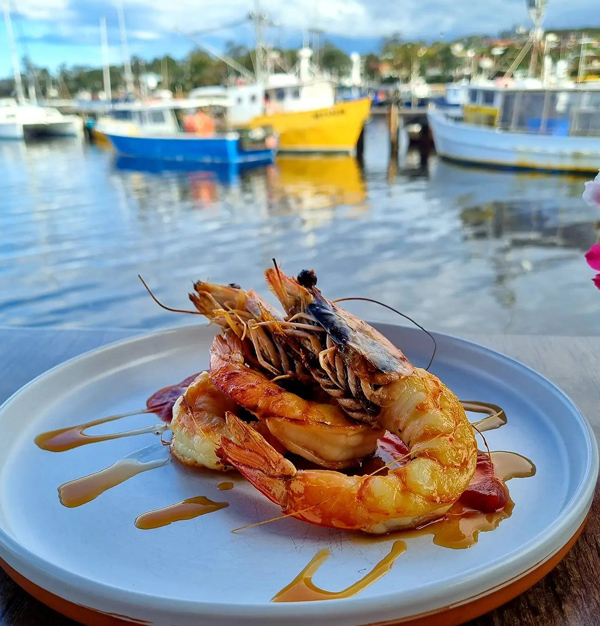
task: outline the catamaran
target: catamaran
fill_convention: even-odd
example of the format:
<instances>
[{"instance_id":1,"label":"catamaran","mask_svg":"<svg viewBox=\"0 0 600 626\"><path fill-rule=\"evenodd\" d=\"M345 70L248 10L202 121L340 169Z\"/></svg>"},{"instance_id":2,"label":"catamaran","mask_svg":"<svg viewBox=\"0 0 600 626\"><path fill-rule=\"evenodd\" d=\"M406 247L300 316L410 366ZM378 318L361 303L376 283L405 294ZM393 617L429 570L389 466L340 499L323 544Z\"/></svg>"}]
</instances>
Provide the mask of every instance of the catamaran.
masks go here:
<instances>
[{"instance_id":1,"label":"catamaran","mask_svg":"<svg viewBox=\"0 0 600 626\"><path fill-rule=\"evenodd\" d=\"M0 99L0 139L16 139L21 140L27 137L42 135L65 136L82 136L83 130L83 123L80 117L72 115L64 115L54 108L40 106L27 102L24 93L19 61L12 28L12 24L8 2L3 3L4 18L11 54L16 94L16 98L6 98Z\"/></svg>"}]
</instances>

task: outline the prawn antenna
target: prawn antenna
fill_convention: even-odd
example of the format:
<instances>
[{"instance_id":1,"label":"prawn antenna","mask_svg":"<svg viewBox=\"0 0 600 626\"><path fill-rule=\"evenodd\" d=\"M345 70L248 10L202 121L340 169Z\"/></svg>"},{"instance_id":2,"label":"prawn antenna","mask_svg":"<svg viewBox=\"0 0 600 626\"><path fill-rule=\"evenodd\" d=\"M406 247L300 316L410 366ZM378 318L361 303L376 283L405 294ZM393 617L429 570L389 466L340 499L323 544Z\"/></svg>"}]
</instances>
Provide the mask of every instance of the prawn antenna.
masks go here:
<instances>
[{"instance_id":1,"label":"prawn antenna","mask_svg":"<svg viewBox=\"0 0 600 626\"><path fill-rule=\"evenodd\" d=\"M162 308L168 311L179 313L184 313L189 314L200 315L202 314L198 311L185 310L169 307L160 302L157 297L156 297L142 277L138 273L138 277L149 294L156 304L157 304Z\"/></svg>"},{"instance_id":2,"label":"prawn antenna","mask_svg":"<svg viewBox=\"0 0 600 626\"><path fill-rule=\"evenodd\" d=\"M336 303L348 301L363 301L373 303L383 307L391 311L408 320L427 335L431 340L433 344L433 351L427 367L425 368L428 372L433 362L437 351L437 343L433 335L412 318L391 306L377 300L365 297L347 297L343 298L339 298L332 301L332 302Z\"/></svg>"},{"instance_id":3,"label":"prawn antenna","mask_svg":"<svg viewBox=\"0 0 600 626\"><path fill-rule=\"evenodd\" d=\"M486 448L489 460L493 463L490 449L486 439L481 430L473 423L471 423L471 424L474 429L482 438Z\"/></svg>"}]
</instances>

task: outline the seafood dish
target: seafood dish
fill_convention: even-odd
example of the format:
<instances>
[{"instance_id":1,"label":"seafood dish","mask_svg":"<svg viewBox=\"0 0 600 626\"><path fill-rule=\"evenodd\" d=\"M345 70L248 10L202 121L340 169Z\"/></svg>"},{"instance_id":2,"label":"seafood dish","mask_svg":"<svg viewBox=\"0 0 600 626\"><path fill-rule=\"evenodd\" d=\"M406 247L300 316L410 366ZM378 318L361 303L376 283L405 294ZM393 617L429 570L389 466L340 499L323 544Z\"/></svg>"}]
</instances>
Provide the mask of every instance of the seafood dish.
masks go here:
<instances>
[{"instance_id":1,"label":"seafood dish","mask_svg":"<svg viewBox=\"0 0 600 626\"><path fill-rule=\"evenodd\" d=\"M288 276L276 265L266 271L266 283L281 305L279 311L253 291L246 291L234 283L226 286L197 281L190 298L197 312L221 328L211 347L209 371L200 373L173 405L171 452L182 464L225 472L236 469L260 492L280 507L284 514L317 525L376 534L417 527L444 516L470 486L479 463L475 432L460 401L434 374L413 365L404 354L373 327L325 297L318 288L315 272L304 270L296 278ZM365 472L368 462L385 441L394 453L373 472ZM490 490L503 493L504 484L494 481Z\"/></svg>"}]
</instances>

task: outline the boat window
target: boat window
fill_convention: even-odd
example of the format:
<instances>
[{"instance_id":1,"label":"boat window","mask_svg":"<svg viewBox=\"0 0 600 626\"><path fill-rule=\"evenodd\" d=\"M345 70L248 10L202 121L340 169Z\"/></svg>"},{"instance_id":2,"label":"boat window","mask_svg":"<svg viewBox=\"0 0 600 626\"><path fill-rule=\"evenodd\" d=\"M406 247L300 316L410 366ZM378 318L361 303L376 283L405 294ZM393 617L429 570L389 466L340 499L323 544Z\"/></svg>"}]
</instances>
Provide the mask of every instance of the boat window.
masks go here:
<instances>
[{"instance_id":1,"label":"boat window","mask_svg":"<svg viewBox=\"0 0 600 626\"><path fill-rule=\"evenodd\" d=\"M150 121L153 123L159 124L165 122L165 114L163 110L154 110L150 111Z\"/></svg>"},{"instance_id":2,"label":"boat window","mask_svg":"<svg viewBox=\"0 0 600 626\"><path fill-rule=\"evenodd\" d=\"M279 101L281 101L285 99L285 91L282 89L278 89L276 92L276 99Z\"/></svg>"},{"instance_id":3,"label":"boat window","mask_svg":"<svg viewBox=\"0 0 600 626\"><path fill-rule=\"evenodd\" d=\"M468 100L470 104L476 104L477 102L477 97L478 93L477 90L471 89L468 92Z\"/></svg>"},{"instance_id":4,"label":"boat window","mask_svg":"<svg viewBox=\"0 0 600 626\"><path fill-rule=\"evenodd\" d=\"M142 116L141 111L134 111L136 112L132 112L132 116L133 120L137 123L143 123L143 119Z\"/></svg>"},{"instance_id":5,"label":"boat window","mask_svg":"<svg viewBox=\"0 0 600 626\"><path fill-rule=\"evenodd\" d=\"M294 99L299 99L300 97L300 90L298 89L292 89L291 92L291 97Z\"/></svg>"},{"instance_id":6,"label":"boat window","mask_svg":"<svg viewBox=\"0 0 600 626\"><path fill-rule=\"evenodd\" d=\"M573 105L571 119L571 134L577 135L596 136L600 136L600 93L596 92L584 92L576 95L580 97L577 102Z\"/></svg>"},{"instance_id":7,"label":"boat window","mask_svg":"<svg viewBox=\"0 0 600 626\"><path fill-rule=\"evenodd\" d=\"M115 119L122 120L131 120L132 118L132 112L127 110L116 110L112 112L112 114Z\"/></svg>"},{"instance_id":8,"label":"boat window","mask_svg":"<svg viewBox=\"0 0 600 626\"><path fill-rule=\"evenodd\" d=\"M504 95L503 102L499 122L499 127L506 129L510 127L512 120L516 98L516 92L506 92Z\"/></svg>"},{"instance_id":9,"label":"boat window","mask_svg":"<svg viewBox=\"0 0 600 626\"><path fill-rule=\"evenodd\" d=\"M250 101L251 103L255 103L257 101L257 97L256 94L252 94L250 97Z\"/></svg>"},{"instance_id":10,"label":"boat window","mask_svg":"<svg viewBox=\"0 0 600 626\"><path fill-rule=\"evenodd\" d=\"M484 90L482 93L482 105L489 106L493 106L494 102L495 92L490 90Z\"/></svg>"},{"instance_id":11,"label":"boat window","mask_svg":"<svg viewBox=\"0 0 600 626\"><path fill-rule=\"evenodd\" d=\"M517 111L515 116L513 116L515 129L538 133L542 128L542 115L544 107L545 92L521 92L517 101Z\"/></svg>"}]
</instances>

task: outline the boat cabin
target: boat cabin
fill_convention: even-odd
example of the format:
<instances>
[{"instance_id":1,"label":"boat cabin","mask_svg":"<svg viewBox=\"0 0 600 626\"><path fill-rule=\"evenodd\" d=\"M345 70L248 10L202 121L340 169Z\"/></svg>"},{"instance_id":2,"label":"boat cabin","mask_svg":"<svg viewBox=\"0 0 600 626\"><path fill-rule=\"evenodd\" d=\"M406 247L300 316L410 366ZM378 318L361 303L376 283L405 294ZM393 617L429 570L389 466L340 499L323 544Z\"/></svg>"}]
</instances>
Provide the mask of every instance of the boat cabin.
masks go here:
<instances>
[{"instance_id":1,"label":"boat cabin","mask_svg":"<svg viewBox=\"0 0 600 626\"><path fill-rule=\"evenodd\" d=\"M231 107L228 112L228 119L234 125L242 125L259 116L275 113L295 112L332 107L335 102L335 86L331 81L320 78L303 80L292 74L276 73L269 76L265 83L255 83L230 87L228 91L231 101Z\"/></svg>"},{"instance_id":2,"label":"boat cabin","mask_svg":"<svg viewBox=\"0 0 600 626\"><path fill-rule=\"evenodd\" d=\"M501 88L494 86L477 86L469 87L463 111L464 121L471 124L497 127L509 131L562 136L600 136L600 87L583 86L579 87L534 88Z\"/></svg>"},{"instance_id":3,"label":"boat cabin","mask_svg":"<svg viewBox=\"0 0 600 626\"><path fill-rule=\"evenodd\" d=\"M215 120L215 127L219 130L226 130L227 125L225 111L230 105L230 99L219 94L206 94L201 97L183 99L167 100L145 103L136 102L115 104L105 117L100 118L96 127L98 131L105 133L118 132L123 129L132 132L141 132L152 135L169 135L187 130L184 126L185 117L201 109L208 111L208 115Z\"/></svg>"}]
</instances>

